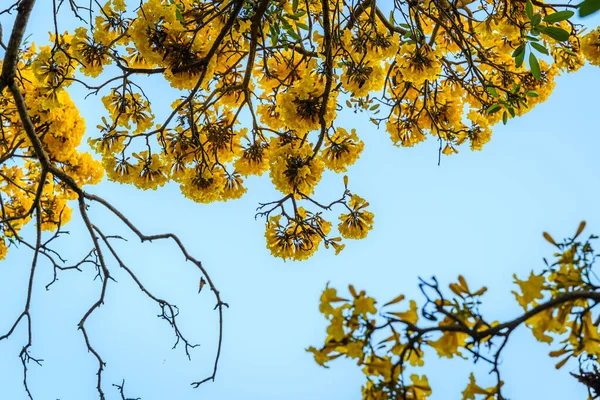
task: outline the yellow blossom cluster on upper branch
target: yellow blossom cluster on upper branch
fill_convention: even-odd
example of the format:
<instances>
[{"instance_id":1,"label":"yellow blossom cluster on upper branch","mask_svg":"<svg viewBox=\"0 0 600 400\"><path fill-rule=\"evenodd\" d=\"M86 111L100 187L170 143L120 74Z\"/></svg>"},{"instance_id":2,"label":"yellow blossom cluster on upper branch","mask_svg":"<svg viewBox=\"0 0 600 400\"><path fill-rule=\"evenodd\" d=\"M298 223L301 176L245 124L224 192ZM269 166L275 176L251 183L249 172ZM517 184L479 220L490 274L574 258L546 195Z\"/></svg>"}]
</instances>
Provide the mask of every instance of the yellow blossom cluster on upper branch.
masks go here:
<instances>
[{"instance_id":1,"label":"yellow blossom cluster on upper branch","mask_svg":"<svg viewBox=\"0 0 600 400\"><path fill-rule=\"evenodd\" d=\"M421 280L420 288L427 301L419 310L416 301L405 302L405 296L399 295L379 308L375 299L350 285L348 298L341 297L335 288L326 287L321 297L319 309L328 321L327 334L323 346L308 348L318 364L327 367L330 361L343 357L355 360L367 378L362 390L364 400L425 399L432 393L424 368L428 356L469 358L486 364L496 379L496 384L488 388L478 385L472 372L462 396L463 400L503 399L501 374L502 368L499 360L511 333L523 324L530 328L535 338L540 342L557 343L549 355L558 359L556 369L562 368L570 359L578 362L579 374L572 374L588 387L590 399L600 397L600 338L599 315L596 307L600 302L600 282L594 266L596 255L591 243L598 237L592 235L585 241L577 241L585 226L583 221L574 236L558 244L548 233L543 236L557 248L553 263L546 262L547 267L539 274L533 272L525 279L514 278L519 290L514 293L525 314L504 323L489 320L480 313L480 305L487 288L471 289L464 277L459 276L457 282L449 284L450 293L446 295L434 277L431 281Z\"/></svg>"},{"instance_id":2,"label":"yellow blossom cluster on upper branch","mask_svg":"<svg viewBox=\"0 0 600 400\"><path fill-rule=\"evenodd\" d=\"M13 98L6 87L0 95L0 208L2 215L2 224L0 224L0 260L5 258L9 245L18 242L21 228L31 220L35 206L34 202L39 199L39 207L41 214L41 229L51 231L56 231L70 220L72 210L67 202L76 198L76 194L68 187L61 182L56 181L52 175L43 171L24 129L23 122L18 112ZM90 153L81 152L77 149L85 133L85 122L81 116L78 109L65 90L55 91L50 88L56 84L67 85L62 76L64 58L57 55L54 61L44 64L37 62L41 53L47 56L52 53L49 47L36 48L32 46L26 49L21 56L19 64L18 86L28 106L29 116L51 162L68 175L79 185L99 183L104 171L100 162L94 159Z\"/></svg>"},{"instance_id":3,"label":"yellow blossom cluster on upper branch","mask_svg":"<svg viewBox=\"0 0 600 400\"><path fill-rule=\"evenodd\" d=\"M359 158L364 146L361 129L344 125L338 116L351 110L364 113L375 125L385 127L394 145L411 147L430 136L439 141L441 154L455 154L463 145L479 151L490 139L492 125L524 113L550 96L557 75L579 69L587 58L592 65L600 63L600 30L581 36L582 27L570 22L570 7L535 1L471 0L419 0L378 5L373 0L313 0L305 1L255 0L208 1L194 0L149 0L127 4L122 0L111 0L95 9L92 23L68 32L52 32L50 44L24 55L19 71L34 78L27 81L43 94L46 110L66 110L64 89L75 82L101 97L106 113L89 143L101 156L103 166L111 180L150 190L176 181L185 197L203 203L240 198L246 190L246 178L267 172L282 198L262 205L259 211L267 220L266 241L273 255L297 260L307 258L323 243L340 251L344 245L334 234L324 212L341 207L337 232L346 239L364 238L373 226L373 214L366 209L368 202L350 190L346 178L338 199L324 202L313 198L315 189L326 170L342 174ZM160 76L181 94L172 100L172 110L158 120L152 108L152 92L147 89L147 75ZM91 174L85 183L97 182L96 168L83 168ZM66 150L79 140L75 129ZM3 105L2 114L11 110Z\"/></svg>"}]
</instances>

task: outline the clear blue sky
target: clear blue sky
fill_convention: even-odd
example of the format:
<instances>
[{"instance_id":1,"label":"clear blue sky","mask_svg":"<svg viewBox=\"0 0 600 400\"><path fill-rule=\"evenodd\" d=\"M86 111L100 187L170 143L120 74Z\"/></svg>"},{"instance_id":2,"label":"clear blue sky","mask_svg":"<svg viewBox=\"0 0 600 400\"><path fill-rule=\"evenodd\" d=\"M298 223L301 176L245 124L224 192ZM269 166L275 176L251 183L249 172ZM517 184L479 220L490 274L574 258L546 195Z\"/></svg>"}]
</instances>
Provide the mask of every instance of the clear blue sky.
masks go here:
<instances>
[{"instance_id":1,"label":"clear blue sky","mask_svg":"<svg viewBox=\"0 0 600 400\"><path fill-rule=\"evenodd\" d=\"M241 200L209 205L196 204L183 198L175 185L149 192L107 182L87 189L112 201L147 233L175 232L207 268L231 308L225 311L224 347L216 382L192 389L188 383L211 374L217 323L213 299L207 290L197 296L198 273L185 262L173 246L159 243L140 245L134 240L117 246L148 288L181 307L180 325L190 339L201 344L187 361L182 348L171 350L174 338L168 325L155 317L159 310L143 296L114 262L111 268L119 284L110 284L106 303L89 321L90 338L107 363L104 388L110 400L119 397L112 385L125 377L128 396L145 399L359 399L364 376L351 361L337 360L328 370L317 366L304 348L323 343L326 322L318 312L318 298L326 283L344 289L350 282L384 302L401 293L421 301L416 279L434 275L445 283L462 273L473 286L488 285L483 310L490 319L505 320L521 312L510 291L514 289L512 274L524 275L543 268L542 257L551 255L553 248L541 238L544 230L559 238L573 233L581 219L587 219L589 230L600 234L599 189L600 177L597 91L600 84L600 70L587 66L575 74L560 77L550 100L505 126L496 126L491 142L480 152L461 151L457 156L443 157L441 166L437 167L437 144L433 139L415 148L393 148L386 132L377 130L359 115L343 115L343 127L357 129L366 144L363 155L349 173L352 191L368 199L376 216L375 228L364 241L350 242L339 256L322 249L311 259L300 264L272 258L264 244L264 221L254 219L256 205L277 198L268 177L250 179L248 193ZM44 359L43 367L30 365L30 383L35 399L95 399L95 359L88 353L76 323L98 296L100 285L90 267L82 273L66 271L48 293L43 286L51 280L51 267L43 263L36 278L32 309L34 338L31 355ZM502 366L506 395L512 399L585 399L586 390L567 373L577 368L572 363L557 372L547 354L551 347L537 342L526 328L518 329L505 351ZM13 250L0 266L0 332L4 333L22 309L31 253ZM470 361L438 359L433 355L422 370L429 376L434 400L457 399L467 383L469 371L475 370L482 381L489 379L487 366L473 367ZM18 354L25 338L25 323L9 341L0 343L0 399L20 400L26 398L21 382L22 371ZM72 233L60 243L73 261L90 249L78 221L67 226ZM50 27L48 2L39 1L30 25L36 43L42 44ZM84 100L81 90L72 93L80 105L91 136L102 113L98 97ZM316 192L321 199L334 198L341 190L341 176L326 175ZM116 222L96 207L91 212L107 233L126 233ZM157 115L171 101L156 102ZM150 92L160 93L162 86L154 86Z\"/></svg>"}]
</instances>

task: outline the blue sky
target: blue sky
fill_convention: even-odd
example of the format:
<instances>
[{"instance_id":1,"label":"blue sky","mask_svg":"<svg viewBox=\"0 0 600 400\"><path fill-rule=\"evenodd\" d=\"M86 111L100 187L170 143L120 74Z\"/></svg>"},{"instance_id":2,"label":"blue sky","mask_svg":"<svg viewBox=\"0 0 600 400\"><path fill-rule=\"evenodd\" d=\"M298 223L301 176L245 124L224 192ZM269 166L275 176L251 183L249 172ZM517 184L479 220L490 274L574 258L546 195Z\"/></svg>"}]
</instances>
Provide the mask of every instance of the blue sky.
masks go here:
<instances>
[{"instance_id":1,"label":"blue sky","mask_svg":"<svg viewBox=\"0 0 600 400\"><path fill-rule=\"evenodd\" d=\"M119 283L109 285L107 301L89 321L90 338L107 363L104 388L110 400L119 396L111 385L125 378L127 395L144 399L359 399L363 375L351 361L337 360L327 370L316 365L304 348L323 343L326 322L318 312L318 298L326 284L343 289L350 283L384 302L402 293L421 302L417 278L434 276L446 283L462 273L473 286L486 285L490 290L484 298L483 312L491 319L506 320L521 312L510 291L514 289L512 273L522 276L543 268L542 258L551 256L553 249L540 235L544 230L559 238L573 233L581 219L587 220L589 232L600 232L598 197L600 171L596 89L600 83L600 70L587 66L576 73L558 78L553 96L528 114L496 127L491 141L480 153L463 149L459 155L444 157L437 167L437 142L430 140L416 148L394 148L386 132L372 127L363 115L342 114L342 127L356 128L366 145L363 155L348 173L352 190L370 201L376 225L366 240L349 242L340 256L322 249L308 262L285 262L270 256L264 241L264 221L253 219L258 203L278 198L267 176L249 179L249 192L240 200L202 206L185 199L175 185L144 193L131 187L106 182L87 190L106 197L127 214L146 233L175 232L207 268L231 308L225 311L224 347L216 382L192 389L188 383L209 376L214 354L217 322L213 299L207 290L197 295L198 274L169 243L139 244L134 240L117 245L123 256L149 289L181 307L180 326L191 340L200 344L188 362L182 348L171 350L174 338L168 325L155 317L159 310L143 296L113 261L112 270ZM43 286L51 280L51 267L43 263L36 278L32 309L34 338L32 355L45 359L43 367L30 366L30 383L35 399L94 399L96 365L75 325L96 298L101 287L90 267L82 273L65 271L49 292ZM567 372L577 369L573 363L556 372L547 344L537 343L529 331L521 327L510 341L502 363L506 395L512 399L585 399L586 391ZM0 266L0 332L6 331L23 306L31 253L13 250ZM434 400L459 398L473 369L484 383L489 369L464 360L439 360L432 355L422 371L429 376ZM0 343L0 399L25 400L18 354L26 336L24 323L9 341ZM74 259L90 250L79 221L69 224L70 235L59 244ZM83 100L82 91L73 91L92 136L101 114L99 98ZM48 26L47 2L39 2L30 25L36 41L41 44ZM325 175L316 193L320 199L334 199L343 190L341 176ZM91 213L107 233L127 233L118 223L96 206ZM152 93L159 94L163 87L152 81ZM159 98L155 110L170 105Z\"/></svg>"}]
</instances>

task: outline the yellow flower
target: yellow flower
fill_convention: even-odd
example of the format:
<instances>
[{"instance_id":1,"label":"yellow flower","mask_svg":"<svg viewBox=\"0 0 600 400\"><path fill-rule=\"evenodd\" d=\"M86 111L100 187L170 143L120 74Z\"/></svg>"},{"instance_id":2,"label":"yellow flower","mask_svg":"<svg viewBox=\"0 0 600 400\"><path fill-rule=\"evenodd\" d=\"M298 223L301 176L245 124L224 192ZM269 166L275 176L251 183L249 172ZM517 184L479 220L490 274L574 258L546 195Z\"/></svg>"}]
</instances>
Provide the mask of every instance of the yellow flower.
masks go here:
<instances>
[{"instance_id":1,"label":"yellow flower","mask_svg":"<svg viewBox=\"0 0 600 400\"><path fill-rule=\"evenodd\" d=\"M557 46L559 47L553 47L551 53L557 66L561 71L574 72L583 66L585 62L585 58L580 49L580 40L575 38L571 37L568 42L569 47ZM585 36L584 38L581 40L585 40Z\"/></svg>"},{"instance_id":2,"label":"yellow flower","mask_svg":"<svg viewBox=\"0 0 600 400\"><path fill-rule=\"evenodd\" d=\"M390 135L392 141L396 146L411 147L425 140L426 136L420 124L418 117L416 115L415 108L404 104L394 109L392 114L386 123L386 129Z\"/></svg>"},{"instance_id":3,"label":"yellow flower","mask_svg":"<svg viewBox=\"0 0 600 400\"><path fill-rule=\"evenodd\" d=\"M409 362L410 366L423 366L424 362L423 357L424 357L424 353L422 349L415 349L409 348L411 349L406 350L406 344L401 344L397 343L397 344L393 346L391 352L398 356L404 356L404 360Z\"/></svg>"},{"instance_id":4,"label":"yellow flower","mask_svg":"<svg viewBox=\"0 0 600 400\"><path fill-rule=\"evenodd\" d=\"M562 323L553 317L554 309L547 309L533 316L526 321L526 325L530 327L535 338L541 342L551 343L554 339L552 337L546 334L546 332L555 333L564 333L568 329Z\"/></svg>"},{"instance_id":5,"label":"yellow flower","mask_svg":"<svg viewBox=\"0 0 600 400\"><path fill-rule=\"evenodd\" d=\"M366 237L368 233L373 227L374 214L363 209L369 206L369 204L366 200L357 195L352 195L348 205L350 209L350 214L341 214L339 218L338 230L343 237L351 239L361 239Z\"/></svg>"},{"instance_id":6,"label":"yellow flower","mask_svg":"<svg viewBox=\"0 0 600 400\"><path fill-rule=\"evenodd\" d=\"M243 185L243 180L239 174L234 173L232 174L227 174L225 182L225 186L222 193L222 200L237 199L242 197L242 196L247 190Z\"/></svg>"},{"instance_id":7,"label":"yellow flower","mask_svg":"<svg viewBox=\"0 0 600 400\"><path fill-rule=\"evenodd\" d=\"M85 131L85 122L69 95L66 91L62 91L57 94L57 97L62 106L51 110L41 110L37 113L40 125L48 124L48 133L43 136L43 142L51 158L61 162L67 162L71 157L77 153L76 148L80 143Z\"/></svg>"},{"instance_id":8,"label":"yellow flower","mask_svg":"<svg viewBox=\"0 0 600 400\"><path fill-rule=\"evenodd\" d=\"M365 344L361 341L351 341L346 347L345 353L348 358L355 358L360 360L364 357L364 353L363 349Z\"/></svg>"},{"instance_id":9,"label":"yellow flower","mask_svg":"<svg viewBox=\"0 0 600 400\"><path fill-rule=\"evenodd\" d=\"M468 117L472 124L472 126L468 133L468 136L471 143L471 150L481 150L483 145L487 143L491 138L492 132L488 125L489 123L486 117L481 114L472 110L468 113Z\"/></svg>"},{"instance_id":10,"label":"yellow flower","mask_svg":"<svg viewBox=\"0 0 600 400\"><path fill-rule=\"evenodd\" d=\"M71 220L72 210L67 204L67 200L65 197L55 194L56 189L59 189L53 184L47 184L41 197L40 201L42 208L42 213L41 217L42 221L41 229L47 231L51 231L56 230L59 226L63 226Z\"/></svg>"},{"instance_id":11,"label":"yellow flower","mask_svg":"<svg viewBox=\"0 0 600 400\"><path fill-rule=\"evenodd\" d=\"M327 317L333 314L334 309L330 303L343 301L347 302L347 300L342 298L338 297L336 289L327 287L326 288L321 295L319 309L321 313L322 313Z\"/></svg>"},{"instance_id":12,"label":"yellow flower","mask_svg":"<svg viewBox=\"0 0 600 400\"><path fill-rule=\"evenodd\" d=\"M484 389L477 385L473 373L471 373L469 379L469 383L465 389L462 393L462 400L476 400L476 395L482 395L484 396L482 400L491 400L495 398L496 390L496 386L488 389Z\"/></svg>"},{"instance_id":13,"label":"yellow flower","mask_svg":"<svg viewBox=\"0 0 600 400\"><path fill-rule=\"evenodd\" d=\"M343 66L344 74L340 79L343 87L352 94L353 97L363 97L367 95L371 92L382 90L385 77L385 73L379 61L366 61L362 63L356 63L350 60L345 62Z\"/></svg>"},{"instance_id":14,"label":"yellow flower","mask_svg":"<svg viewBox=\"0 0 600 400\"><path fill-rule=\"evenodd\" d=\"M446 357L451 358L455 356L455 355L462 356L462 353L459 351L459 347L464 347L466 340L469 336L467 334L460 332L444 332L438 340L433 342L429 342L429 345L433 347L437 352L439 357ZM449 321L445 321L447 326Z\"/></svg>"},{"instance_id":15,"label":"yellow flower","mask_svg":"<svg viewBox=\"0 0 600 400\"><path fill-rule=\"evenodd\" d=\"M456 132L465 131L465 127L462 122L463 116L463 103L461 98L454 96L450 88L438 91L435 95L435 101L429 101L426 106L427 112L421 112L419 120L420 126L427 127L433 135L438 136L445 140L453 143L461 139L456 136Z\"/></svg>"},{"instance_id":16,"label":"yellow flower","mask_svg":"<svg viewBox=\"0 0 600 400\"><path fill-rule=\"evenodd\" d=\"M329 368L326 364L326 362L330 360L330 359L324 351L325 350L318 350L312 346L307 349L307 352L309 352L313 353L314 357L316 363L325 368Z\"/></svg>"},{"instance_id":17,"label":"yellow flower","mask_svg":"<svg viewBox=\"0 0 600 400\"><path fill-rule=\"evenodd\" d=\"M344 317L341 315L334 315L330 322L330 324L327 328L326 331L329 336L328 337L333 340L337 342L341 342L345 338L346 334L344 330Z\"/></svg>"},{"instance_id":18,"label":"yellow flower","mask_svg":"<svg viewBox=\"0 0 600 400\"><path fill-rule=\"evenodd\" d=\"M0 238L0 260L4 260L8 252L8 247L6 246L5 239L1 237Z\"/></svg>"},{"instance_id":19,"label":"yellow flower","mask_svg":"<svg viewBox=\"0 0 600 400\"><path fill-rule=\"evenodd\" d=\"M413 394L412 400L423 400L432 394L432 391L428 381L427 377L424 375L420 377L416 374L411 374L410 378L413 384L409 388L408 392Z\"/></svg>"},{"instance_id":20,"label":"yellow flower","mask_svg":"<svg viewBox=\"0 0 600 400\"><path fill-rule=\"evenodd\" d=\"M390 358L386 356L384 357L380 357L371 355L367 359L363 371L366 375L371 376L381 376L384 381L390 381L392 378L392 371L393 365ZM400 368L394 368L394 376L396 379L399 374Z\"/></svg>"},{"instance_id":21,"label":"yellow flower","mask_svg":"<svg viewBox=\"0 0 600 400\"><path fill-rule=\"evenodd\" d=\"M362 292L359 297L355 298L353 302L354 308L354 315L361 314L366 317L366 313L375 314L377 311L375 305L375 299L366 296Z\"/></svg>"},{"instance_id":22,"label":"yellow flower","mask_svg":"<svg viewBox=\"0 0 600 400\"><path fill-rule=\"evenodd\" d=\"M139 133L144 131L152 126L154 116L151 111L148 101L142 97L139 93L126 92L124 96L119 90L114 90L108 95L103 97L102 101L105 107L110 113L113 120L118 125L130 129L130 121L136 125L135 133Z\"/></svg>"},{"instance_id":23,"label":"yellow flower","mask_svg":"<svg viewBox=\"0 0 600 400\"><path fill-rule=\"evenodd\" d=\"M267 226L265 236L267 240L267 247L273 255L284 259L301 260L309 258L318 248L323 239L329 232L331 228L331 224L323 219L319 214L312 214L300 207L295 218L289 219L285 225L280 223L281 215L270 217Z\"/></svg>"},{"instance_id":24,"label":"yellow flower","mask_svg":"<svg viewBox=\"0 0 600 400\"><path fill-rule=\"evenodd\" d=\"M139 153L133 153L133 157L138 160L137 164L133 166L134 171L137 171L133 177L132 183L137 187L144 190L151 189L155 190L166 183L168 179L168 170L158 154L155 153L150 156L148 151L144 151Z\"/></svg>"},{"instance_id":25,"label":"yellow flower","mask_svg":"<svg viewBox=\"0 0 600 400\"><path fill-rule=\"evenodd\" d=\"M93 158L90 153L84 152L86 153L79 153L72 156L68 164L65 168L69 175L74 178L78 185L92 184L96 184L100 182L104 173L101 163Z\"/></svg>"},{"instance_id":26,"label":"yellow flower","mask_svg":"<svg viewBox=\"0 0 600 400\"><path fill-rule=\"evenodd\" d=\"M533 303L533 305L538 304L534 301L537 299L543 299L542 291L544 288L545 283L545 279L543 275L537 277L532 271L528 280L524 281L519 280L514 274L513 276L515 281L519 286L521 290L522 294L519 294L514 291L512 292L515 296L520 305L526 310L529 304Z\"/></svg>"},{"instance_id":27,"label":"yellow flower","mask_svg":"<svg viewBox=\"0 0 600 400\"><path fill-rule=\"evenodd\" d=\"M301 193L306 196L310 196L313 192L315 187L321 178L322 173L324 169L324 163L320 157L313 157L313 149L307 141L302 145L296 142L293 142L288 144L278 147L272 145L269 153L270 169L270 176L273 183L278 190L285 194L295 193L296 194Z\"/></svg>"},{"instance_id":28,"label":"yellow flower","mask_svg":"<svg viewBox=\"0 0 600 400\"><path fill-rule=\"evenodd\" d=\"M279 130L284 128L285 124L280 114L277 105L269 103L263 104L259 104L257 108L257 113L260 117L261 123L265 125L274 130Z\"/></svg>"},{"instance_id":29,"label":"yellow flower","mask_svg":"<svg viewBox=\"0 0 600 400\"><path fill-rule=\"evenodd\" d=\"M288 128L294 131L299 135L303 135L309 132L320 128L320 116L323 100L323 91L324 83L316 80L315 76L309 76L297 81L288 90L277 95L277 111ZM331 91L326 107L324 116L327 126L335 119L336 113L336 102Z\"/></svg>"},{"instance_id":30,"label":"yellow flower","mask_svg":"<svg viewBox=\"0 0 600 400\"><path fill-rule=\"evenodd\" d=\"M228 162L232 160L240 149L240 136L246 135L247 129L245 128L238 132L235 132L232 127L233 116L228 112L224 115L217 118L216 116L197 128L199 131L199 140L206 152L217 160L222 163Z\"/></svg>"},{"instance_id":31,"label":"yellow flower","mask_svg":"<svg viewBox=\"0 0 600 400\"><path fill-rule=\"evenodd\" d=\"M438 59L441 55L438 50L434 50L425 43L419 47L413 44L408 44L403 47L404 51L396 60L401 71L405 81L411 82L417 85L423 84L426 81L432 81L437 79L442 70L441 63Z\"/></svg>"},{"instance_id":32,"label":"yellow flower","mask_svg":"<svg viewBox=\"0 0 600 400\"><path fill-rule=\"evenodd\" d=\"M599 27L585 35L581 40L581 50L583 54L590 64L600 66L600 27Z\"/></svg>"},{"instance_id":33,"label":"yellow flower","mask_svg":"<svg viewBox=\"0 0 600 400\"><path fill-rule=\"evenodd\" d=\"M128 158L116 158L115 156L108 154L102 158L102 164L106 172L109 179L110 180L122 183L132 183L134 178L134 173L135 173L133 165L130 163Z\"/></svg>"},{"instance_id":34,"label":"yellow flower","mask_svg":"<svg viewBox=\"0 0 600 400\"><path fill-rule=\"evenodd\" d=\"M39 82L52 88L68 86L72 81L64 79L67 78L73 78L75 72L76 66L75 60L69 58L65 52L59 51L53 52L49 46L42 46L32 63L31 69L35 76Z\"/></svg>"},{"instance_id":35,"label":"yellow flower","mask_svg":"<svg viewBox=\"0 0 600 400\"><path fill-rule=\"evenodd\" d=\"M80 27L75 30L75 35L71 43L73 50L73 56L82 63L80 66L82 74L95 78L103 71L103 66L109 64L113 61L108 55L105 44L99 43L89 38L86 28Z\"/></svg>"},{"instance_id":36,"label":"yellow flower","mask_svg":"<svg viewBox=\"0 0 600 400\"><path fill-rule=\"evenodd\" d=\"M364 144L358 137L355 129L352 129L350 134L343 128L338 128L332 136L326 139L325 146L321 152L321 156L325 163L326 167L338 173L346 171L346 167L353 164L359 157L364 147Z\"/></svg>"},{"instance_id":37,"label":"yellow flower","mask_svg":"<svg viewBox=\"0 0 600 400\"><path fill-rule=\"evenodd\" d=\"M406 321L412 324L416 324L418 320L418 314L417 312L418 310L416 302L414 300L410 300L410 309L404 312L390 312L388 313L403 321Z\"/></svg>"},{"instance_id":38,"label":"yellow flower","mask_svg":"<svg viewBox=\"0 0 600 400\"><path fill-rule=\"evenodd\" d=\"M262 175L269 167L268 158L266 149L268 145L264 142L257 140L252 143L242 147L242 156L235 160L234 164L236 171L245 176L254 175Z\"/></svg>"},{"instance_id":39,"label":"yellow flower","mask_svg":"<svg viewBox=\"0 0 600 400\"><path fill-rule=\"evenodd\" d=\"M194 201L202 203L208 203L220 200L226 184L224 174L221 168L216 167L211 171L207 166L199 165L195 168L190 168L186 169L181 180L180 188L184 196Z\"/></svg>"}]
</instances>

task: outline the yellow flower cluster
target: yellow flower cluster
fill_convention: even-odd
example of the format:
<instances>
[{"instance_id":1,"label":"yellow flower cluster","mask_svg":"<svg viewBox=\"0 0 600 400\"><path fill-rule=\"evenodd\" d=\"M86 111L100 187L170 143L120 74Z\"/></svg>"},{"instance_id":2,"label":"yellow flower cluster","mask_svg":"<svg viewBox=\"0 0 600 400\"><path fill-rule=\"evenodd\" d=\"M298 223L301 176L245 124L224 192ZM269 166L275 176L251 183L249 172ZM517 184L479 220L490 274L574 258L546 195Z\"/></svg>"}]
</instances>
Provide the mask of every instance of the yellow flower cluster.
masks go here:
<instances>
[{"instance_id":1,"label":"yellow flower cluster","mask_svg":"<svg viewBox=\"0 0 600 400\"><path fill-rule=\"evenodd\" d=\"M320 128L320 116L323 100L322 88L324 84L323 80L318 80L313 76L309 75L293 84L290 88L278 95L276 99L276 113L280 116L285 127L293 131L298 135L303 135L309 132ZM328 127L336 117L336 104L335 99L329 98L325 108L324 118L326 123Z\"/></svg>"},{"instance_id":2,"label":"yellow flower cluster","mask_svg":"<svg viewBox=\"0 0 600 400\"><path fill-rule=\"evenodd\" d=\"M402 77L405 82L409 82L415 85L421 85L428 81L436 81L442 70L440 59L442 55L439 50L434 51L429 45L418 46L411 44L405 46L404 50L398 57L396 61L401 72Z\"/></svg>"},{"instance_id":3,"label":"yellow flower cluster","mask_svg":"<svg viewBox=\"0 0 600 400\"><path fill-rule=\"evenodd\" d=\"M577 70L587 58L591 64L600 64L600 30L594 30L581 38L579 27L565 20L553 6L521 2L503 3L488 13L480 12L474 2L462 1L455 3L428 1L413 8L396 3L389 17L371 2L355 9L340 1L328 2L327 19L321 2L218 3L194 0L146 0L138 7L128 7L123 0L108 0L92 18L93 24L50 38L52 45L29 51L27 68L35 79L35 89L42 109L54 111L40 116L40 123L64 124L68 134L53 133L44 139L54 158L82 171L94 172L84 165L94 160L73 155L84 126L62 115L71 107L61 90L80 79L76 72L104 82L86 84L90 91L101 96L106 113L90 146L100 154L109 179L153 190L170 182L178 183L184 196L202 203L240 198L246 190L243 178L267 173L284 198L260 209L274 243L271 219L277 212L290 222L303 220L298 202L313 216L335 207L346 207L338 225L339 234L346 238L364 238L373 225L373 214L364 209L368 203L350 191L346 181L340 199L325 202L312 198L325 168L337 173L346 172L364 150L361 131L337 125L338 116L349 111L366 114L372 123L384 126L396 146L411 147L431 136L440 141L443 155L457 154L462 146L479 151L491 138L493 125L525 113L549 97L558 74ZM164 121L156 121L141 78L151 74L153 84L161 79L182 92ZM323 243L338 252L345 246L326 235L311 235L305 242ZM77 178L82 182L95 182L98 174ZM293 252L273 252L288 259ZM537 59L536 53L550 56Z\"/></svg>"},{"instance_id":4,"label":"yellow flower cluster","mask_svg":"<svg viewBox=\"0 0 600 400\"><path fill-rule=\"evenodd\" d=\"M321 348L311 347L307 349L319 365L327 367L329 362L342 356L355 359L368 379L362 389L363 399L396 399L401 394L411 393L410 399L426 399L432 392L426 376L413 373L414 369L424 367L427 349L433 349L439 357L481 360L495 366L494 360L498 360L509 336L521 324L528 325L537 341L550 343L560 339L560 347L550 352L550 356L560 358L555 368L560 369L571 359L586 360L596 364L600 356L600 332L598 311L594 309L597 292L597 279L593 271L596 258L592 242L599 237L592 235L585 241L577 241L586 226L583 221L573 237L558 243L549 234L544 233L545 239L558 249L553 262L546 262L546 268L539 274L531 273L527 279L514 278L519 290L513 292L525 313L503 323L486 320L480 310L481 300L488 288L471 289L463 276L458 276L457 282L449 283L450 295L445 294L434 277L430 282L421 279L420 288L428 300L420 311L414 299L401 311L389 311L389 307L395 308L405 300L405 295L400 295L380 307L376 307L375 299L349 285L350 298L341 297L335 288L326 287L321 296L319 310L328 321L324 343ZM498 374L496 384L487 388L480 386L471 372L462 399L499 398L503 383ZM418 315L423 315L430 323L421 325Z\"/></svg>"},{"instance_id":5,"label":"yellow flower cluster","mask_svg":"<svg viewBox=\"0 0 600 400\"><path fill-rule=\"evenodd\" d=\"M298 196L303 195L308 196L312 194L323 172L325 165L321 158L313 157L313 151L309 144L305 142L304 144L293 142L281 145L276 140L271 143L270 158L270 173L271 179L276 188L285 194L292 193Z\"/></svg>"},{"instance_id":6,"label":"yellow flower cluster","mask_svg":"<svg viewBox=\"0 0 600 400\"><path fill-rule=\"evenodd\" d=\"M368 379L362 389L363 399L393 399L396 390L411 394L411 399L425 400L432 393L427 377L414 374L410 375L410 384L405 383L403 387L399 387L401 368L399 368L393 355L401 355L411 359L411 365L422 365L422 352L417 356L413 353L402 352L402 346L399 341L393 347L392 354L388 355L375 354L371 339L375 321L370 319L377 313L376 300L366 295L365 291L357 292L351 284L349 290L352 297L351 301L338 296L337 289L326 287L321 297L319 309L329 321L325 343L322 348L309 347L307 351L313 354L315 361L320 365L326 367L328 362L342 356L356 360L358 364ZM412 324L417 323L416 303L411 302L409 311L393 313L397 318L404 318ZM388 342L393 339L400 340L396 335L380 343ZM405 297L401 296L396 299L395 303L399 302ZM418 360L418 363L413 364L413 360Z\"/></svg>"},{"instance_id":7,"label":"yellow flower cluster","mask_svg":"<svg viewBox=\"0 0 600 400\"><path fill-rule=\"evenodd\" d=\"M340 222L338 226L338 229L342 236L349 239L362 239L366 237L368 233L373 227L374 214L364 209L370 205L367 201L357 195L352 195L348 205L350 212L349 214L341 214L339 218Z\"/></svg>"},{"instance_id":8,"label":"yellow flower cluster","mask_svg":"<svg viewBox=\"0 0 600 400\"><path fill-rule=\"evenodd\" d=\"M346 172L348 166L353 165L359 157L364 147L364 143L359 139L355 129L352 129L350 133L344 128L338 128L332 136L328 138L326 144L321 153L321 156L327 168L337 173Z\"/></svg>"},{"instance_id":9,"label":"yellow flower cluster","mask_svg":"<svg viewBox=\"0 0 600 400\"><path fill-rule=\"evenodd\" d=\"M581 40L581 50L586 59L591 63L589 64L600 66L600 28L597 28L584 36Z\"/></svg>"},{"instance_id":10,"label":"yellow flower cluster","mask_svg":"<svg viewBox=\"0 0 600 400\"><path fill-rule=\"evenodd\" d=\"M241 174L245 176L254 175L262 175L269 167L269 161L267 151L268 146L267 143L260 140L252 141L248 140L248 145L242 147L243 153L235 162L235 169Z\"/></svg>"},{"instance_id":11,"label":"yellow flower cluster","mask_svg":"<svg viewBox=\"0 0 600 400\"><path fill-rule=\"evenodd\" d=\"M101 181L104 172L101 164L88 153L81 152L77 149L85 132L85 124L77 108L64 88L69 85L67 79L74 74L74 66L67 56L52 55L49 47L43 47L37 52L33 45L24 52L18 66L18 86L22 93L34 128L50 161L57 167L69 175L78 185L95 184ZM14 242L22 227L32 219L32 213L37 206L34 202L38 193L41 222L41 229L53 231L70 221L72 210L67 201L77 198L76 193L56 181L51 174L46 174L43 182L41 166L33 155L35 151L27 135L12 96L6 88L0 95L0 120L2 120L2 136L0 140L4 153L14 155L5 159L0 167L0 194L2 198L2 220L7 221L0 225L0 260L6 256L10 244ZM61 44L66 38L62 36L58 40Z\"/></svg>"},{"instance_id":12,"label":"yellow flower cluster","mask_svg":"<svg viewBox=\"0 0 600 400\"><path fill-rule=\"evenodd\" d=\"M301 260L309 258L318 248L323 239L329 234L331 227L330 223L321 218L319 214L313 214L308 212L302 208L298 208L295 218L287 220L287 223L283 224L281 222L282 215L270 217L265 235L267 242L267 247L273 255L284 259Z\"/></svg>"}]
</instances>

